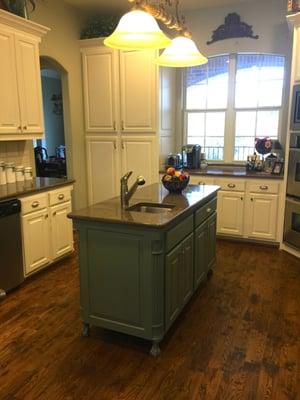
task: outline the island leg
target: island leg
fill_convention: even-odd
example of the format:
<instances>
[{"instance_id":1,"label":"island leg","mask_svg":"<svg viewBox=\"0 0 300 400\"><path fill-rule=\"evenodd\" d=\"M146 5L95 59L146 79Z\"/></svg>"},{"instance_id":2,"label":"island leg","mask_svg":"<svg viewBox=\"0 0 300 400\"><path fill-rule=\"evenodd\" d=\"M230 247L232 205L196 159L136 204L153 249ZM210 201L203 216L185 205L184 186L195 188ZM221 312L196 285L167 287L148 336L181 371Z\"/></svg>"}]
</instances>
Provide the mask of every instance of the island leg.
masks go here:
<instances>
[{"instance_id":1,"label":"island leg","mask_svg":"<svg viewBox=\"0 0 300 400\"><path fill-rule=\"evenodd\" d=\"M84 322L83 325L82 336L84 337L88 337L90 333L90 326L89 324Z\"/></svg>"},{"instance_id":2,"label":"island leg","mask_svg":"<svg viewBox=\"0 0 300 400\"><path fill-rule=\"evenodd\" d=\"M160 355L161 351L159 345L160 341L154 340L153 339L152 346L150 351L150 355L152 355L154 357L158 357Z\"/></svg>"}]
</instances>

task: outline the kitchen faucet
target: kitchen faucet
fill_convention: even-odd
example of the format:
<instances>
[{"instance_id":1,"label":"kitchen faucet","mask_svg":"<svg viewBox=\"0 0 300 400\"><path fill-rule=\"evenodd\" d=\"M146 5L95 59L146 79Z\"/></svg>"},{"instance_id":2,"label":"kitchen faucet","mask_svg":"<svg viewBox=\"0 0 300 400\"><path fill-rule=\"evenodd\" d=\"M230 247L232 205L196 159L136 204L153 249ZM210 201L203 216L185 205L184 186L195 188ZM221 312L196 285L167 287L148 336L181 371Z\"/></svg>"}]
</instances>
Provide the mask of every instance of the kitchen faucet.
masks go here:
<instances>
[{"instance_id":1,"label":"kitchen faucet","mask_svg":"<svg viewBox=\"0 0 300 400\"><path fill-rule=\"evenodd\" d=\"M129 206L129 201L132 196L135 192L138 186L141 186L145 184L145 180L143 176L139 176L137 177L135 182L129 190L128 187L128 180L131 175L132 175L133 171L130 171L124 175L121 179L121 202L122 208L125 208Z\"/></svg>"}]
</instances>

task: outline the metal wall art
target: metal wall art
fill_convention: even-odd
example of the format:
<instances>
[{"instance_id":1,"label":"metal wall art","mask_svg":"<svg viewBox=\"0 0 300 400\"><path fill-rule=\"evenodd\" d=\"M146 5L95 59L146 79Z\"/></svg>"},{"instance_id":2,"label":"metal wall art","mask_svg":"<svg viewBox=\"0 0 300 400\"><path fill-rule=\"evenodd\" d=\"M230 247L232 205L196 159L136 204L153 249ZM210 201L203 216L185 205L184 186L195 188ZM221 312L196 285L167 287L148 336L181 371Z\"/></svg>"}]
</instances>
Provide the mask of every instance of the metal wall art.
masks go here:
<instances>
[{"instance_id":1,"label":"metal wall art","mask_svg":"<svg viewBox=\"0 0 300 400\"><path fill-rule=\"evenodd\" d=\"M253 34L252 26L246 23L241 21L241 17L236 13L229 13L225 19L225 23L221 25L215 30L213 32L211 40L207 42L207 46L217 41L232 38L246 38L258 39L259 36Z\"/></svg>"}]
</instances>

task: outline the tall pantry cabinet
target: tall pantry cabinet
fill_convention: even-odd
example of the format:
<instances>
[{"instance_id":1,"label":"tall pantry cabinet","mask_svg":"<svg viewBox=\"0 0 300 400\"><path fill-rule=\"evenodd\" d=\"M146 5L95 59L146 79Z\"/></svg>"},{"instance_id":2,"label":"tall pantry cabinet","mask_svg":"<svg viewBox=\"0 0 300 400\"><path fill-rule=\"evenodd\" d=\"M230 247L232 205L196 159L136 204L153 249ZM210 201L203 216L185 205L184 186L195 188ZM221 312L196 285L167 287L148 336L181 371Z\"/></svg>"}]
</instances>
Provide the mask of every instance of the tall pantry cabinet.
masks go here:
<instances>
[{"instance_id":1,"label":"tall pantry cabinet","mask_svg":"<svg viewBox=\"0 0 300 400\"><path fill-rule=\"evenodd\" d=\"M119 51L105 47L101 39L89 39L81 41L81 47L83 70L85 118L89 203L92 204L119 195L120 177L130 170L134 171L132 179L139 175L144 175L147 185L158 181L158 142L157 118L158 98L158 72L154 60L156 53L152 51Z\"/></svg>"}]
</instances>

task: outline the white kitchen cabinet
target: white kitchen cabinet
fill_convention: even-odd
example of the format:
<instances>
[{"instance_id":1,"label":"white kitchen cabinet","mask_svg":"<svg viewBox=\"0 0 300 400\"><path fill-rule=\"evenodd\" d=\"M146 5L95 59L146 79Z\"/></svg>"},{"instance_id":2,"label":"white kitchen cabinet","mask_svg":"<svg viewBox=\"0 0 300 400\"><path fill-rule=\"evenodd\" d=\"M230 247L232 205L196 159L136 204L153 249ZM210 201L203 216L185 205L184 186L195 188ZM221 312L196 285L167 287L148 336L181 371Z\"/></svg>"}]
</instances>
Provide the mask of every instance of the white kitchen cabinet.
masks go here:
<instances>
[{"instance_id":1,"label":"white kitchen cabinet","mask_svg":"<svg viewBox=\"0 0 300 400\"><path fill-rule=\"evenodd\" d=\"M86 131L90 133L108 133L112 132L125 133L156 133L157 86L157 67L154 62L156 52L152 50L146 51L119 51L105 47L101 39L89 39L81 41L82 49L84 93L85 109Z\"/></svg>"},{"instance_id":2,"label":"white kitchen cabinet","mask_svg":"<svg viewBox=\"0 0 300 400\"><path fill-rule=\"evenodd\" d=\"M122 175L129 171L134 171L131 180L135 179L137 175L143 175L146 181L146 185L158 182L159 178L158 171L158 148L157 150L158 143L155 137L151 136L137 137L130 137L124 135L121 139L121 144L122 152L121 156L122 164Z\"/></svg>"},{"instance_id":3,"label":"white kitchen cabinet","mask_svg":"<svg viewBox=\"0 0 300 400\"><path fill-rule=\"evenodd\" d=\"M26 215L22 216L22 223L23 241L24 251L25 271L25 275L28 275L46 265L50 263L50 230L48 209L43 209L43 210L30 213Z\"/></svg>"},{"instance_id":4,"label":"white kitchen cabinet","mask_svg":"<svg viewBox=\"0 0 300 400\"><path fill-rule=\"evenodd\" d=\"M157 52L150 50L146 51L120 51L120 99L121 107L120 111L121 125L121 129L122 133L128 132L149 133L155 133L157 129L156 122L157 94L156 81L157 67L154 61Z\"/></svg>"},{"instance_id":5,"label":"white kitchen cabinet","mask_svg":"<svg viewBox=\"0 0 300 400\"><path fill-rule=\"evenodd\" d=\"M31 196L26 196L21 198L22 210L22 214L21 218L22 224L23 255L24 265L24 275L28 276L55 261L73 250L73 234L72 221L66 217L71 211L71 186L63 186L63 187L36 194Z\"/></svg>"},{"instance_id":6,"label":"white kitchen cabinet","mask_svg":"<svg viewBox=\"0 0 300 400\"><path fill-rule=\"evenodd\" d=\"M224 234L234 236L243 236L243 225L244 203L244 195L242 192L218 191L217 214L217 234Z\"/></svg>"},{"instance_id":7,"label":"white kitchen cabinet","mask_svg":"<svg viewBox=\"0 0 300 400\"><path fill-rule=\"evenodd\" d=\"M251 238L270 240L276 240L276 236L278 217L278 195L248 194L247 197L246 207L247 211L245 218L246 235Z\"/></svg>"},{"instance_id":8,"label":"white kitchen cabinet","mask_svg":"<svg viewBox=\"0 0 300 400\"><path fill-rule=\"evenodd\" d=\"M52 253L52 260L55 260L61 257L65 254L70 253L73 249L73 232L72 223L71 219L68 219L67 216L72 210L70 202L66 202L55 206L50 207L51 223L51 231Z\"/></svg>"},{"instance_id":9,"label":"white kitchen cabinet","mask_svg":"<svg viewBox=\"0 0 300 400\"><path fill-rule=\"evenodd\" d=\"M1 103L0 112L0 134L21 134L21 125L19 104L16 67L16 59L14 43L14 34L0 25L0 53L1 57L0 68L0 105Z\"/></svg>"},{"instance_id":10,"label":"white kitchen cabinet","mask_svg":"<svg viewBox=\"0 0 300 400\"><path fill-rule=\"evenodd\" d=\"M39 57L39 45L41 38L49 29L41 26L30 21L25 20L5 11L0 10L0 55L1 59L0 72L0 82L1 90L0 99L1 103L0 118L0 140L25 140L37 138L42 138L44 130L42 96Z\"/></svg>"},{"instance_id":11,"label":"white kitchen cabinet","mask_svg":"<svg viewBox=\"0 0 300 400\"><path fill-rule=\"evenodd\" d=\"M17 68L17 72L20 106L21 124L22 134L43 134L44 130L42 93L41 84L38 41L26 35L16 34L15 37L16 50Z\"/></svg>"},{"instance_id":12,"label":"white kitchen cabinet","mask_svg":"<svg viewBox=\"0 0 300 400\"><path fill-rule=\"evenodd\" d=\"M89 204L93 204L117 196L120 189L120 156L118 137L116 135L108 137L88 137L86 146L87 152L88 188L88 192Z\"/></svg>"},{"instance_id":13,"label":"white kitchen cabinet","mask_svg":"<svg viewBox=\"0 0 300 400\"><path fill-rule=\"evenodd\" d=\"M82 54L83 68L84 99L85 105L85 117L86 131L98 133L101 132L107 133L112 132L116 132L117 126L117 101L118 75L118 51L103 46L85 48Z\"/></svg>"}]
</instances>

